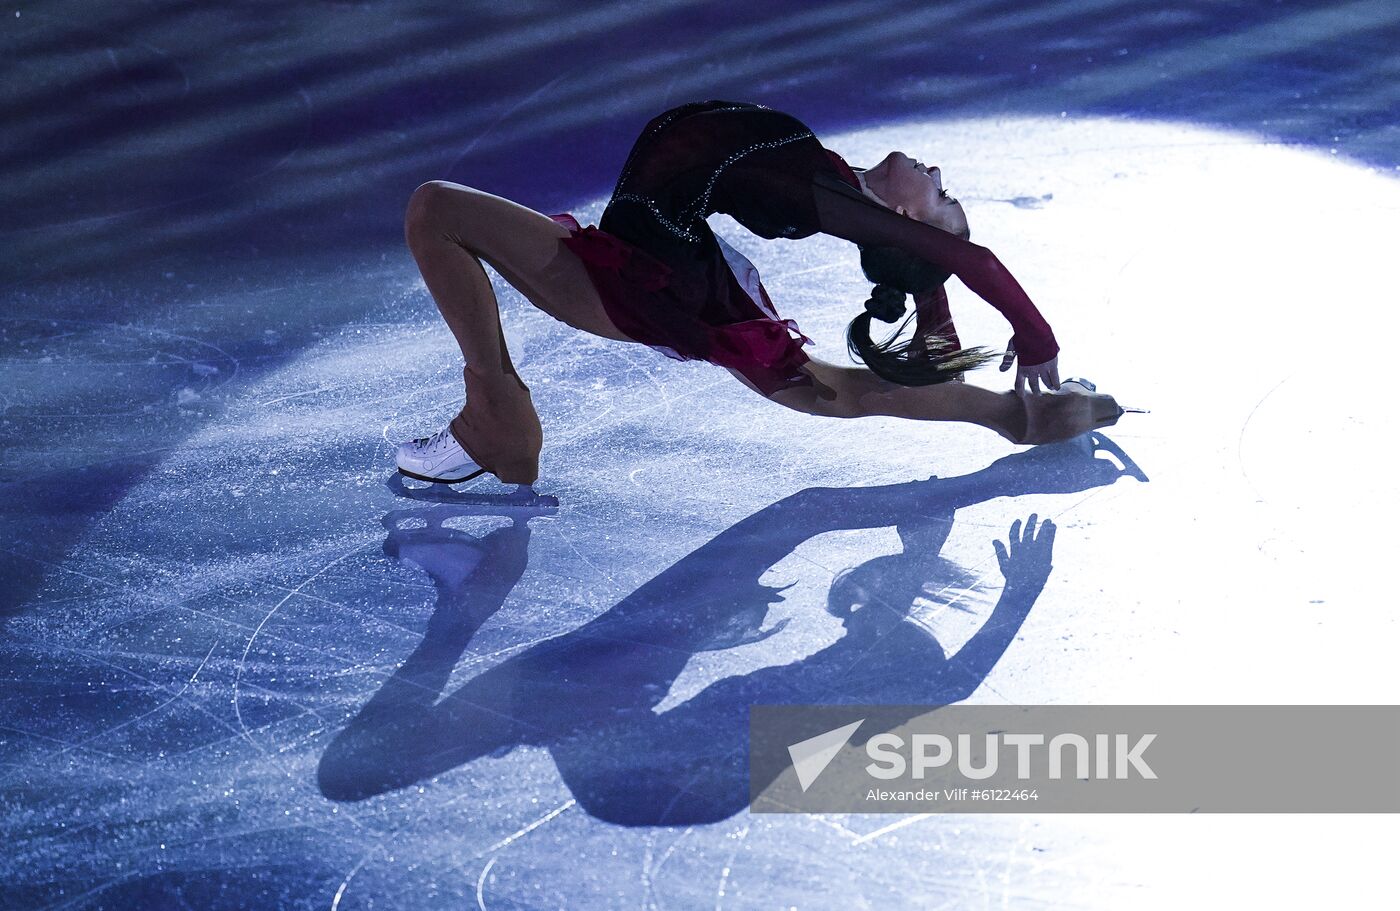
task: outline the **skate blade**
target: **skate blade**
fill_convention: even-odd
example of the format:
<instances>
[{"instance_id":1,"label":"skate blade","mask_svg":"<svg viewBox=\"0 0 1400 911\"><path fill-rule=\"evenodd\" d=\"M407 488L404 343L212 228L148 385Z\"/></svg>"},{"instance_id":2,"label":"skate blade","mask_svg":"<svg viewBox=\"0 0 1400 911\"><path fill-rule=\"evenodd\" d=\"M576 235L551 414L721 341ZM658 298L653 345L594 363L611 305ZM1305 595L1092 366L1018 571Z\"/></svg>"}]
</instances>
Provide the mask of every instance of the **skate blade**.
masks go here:
<instances>
[{"instance_id":1,"label":"skate blade","mask_svg":"<svg viewBox=\"0 0 1400 911\"><path fill-rule=\"evenodd\" d=\"M440 482L425 488L410 488L404 484L403 478L412 476L400 471L385 477L385 484L395 496L418 501L478 508L491 512L507 509L541 510L552 515L559 508L559 500L556 496L536 493L531 485L516 485L514 491L503 494L480 493L472 490L458 491Z\"/></svg>"},{"instance_id":2,"label":"skate blade","mask_svg":"<svg viewBox=\"0 0 1400 911\"><path fill-rule=\"evenodd\" d=\"M399 466L397 470L400 474L413 479L430 483L447 485L460 483L477 477L487 472L486 468L479 468L475 471L460 478L447 478L431 477L409 471Z\"/></svg>"},{"instance_id":3,"label":"skate blade","mask_svg":"<svg viewBox=\"0 0 1400 911\"><path fill-rule=\"evenodd\" d=\"M1151 413L1149 409L1138 408L1136 407L1120 406L1120 407L1124 413Z\"/></svg>"}]
</instances>

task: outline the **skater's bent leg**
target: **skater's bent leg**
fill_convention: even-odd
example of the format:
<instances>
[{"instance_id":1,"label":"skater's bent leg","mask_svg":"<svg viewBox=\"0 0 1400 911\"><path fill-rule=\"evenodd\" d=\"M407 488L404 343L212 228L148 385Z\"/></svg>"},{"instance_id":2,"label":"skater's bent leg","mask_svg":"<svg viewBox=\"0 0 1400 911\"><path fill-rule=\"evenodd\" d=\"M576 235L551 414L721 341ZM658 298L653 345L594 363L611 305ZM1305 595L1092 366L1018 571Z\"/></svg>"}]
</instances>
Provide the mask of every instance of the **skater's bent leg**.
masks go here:
<instances>
[{"instance_id":1,"label":"skater's bent leg","mask_svg":"<svg viewBox=\"0 0 1400 911\"><path fill-rule=\"evenodd\" d=\"M505 481L533 483L543 434L526 385L517 373L506 346L496 296L482 263L489 265L539 309L575 328L611 339L628 340L609 320L583 263L559 241L569 230L544 215L505 198L447 181L430 181L415 189L405 215L405 236L433 298L463 352L468 389L467 404L452 425L453 434L471 457Z\"/></svg>"},{"instance_id":2,"label":"skater's bent leg","mask_svg":"<svg viewBox=\"0 0 1400 911\"><path fill-rule=\"evenodd\" d=\"M504 339L496 295L482 263L484 257L538 305L541 293L525 281L534 269L547 268L551 249L561 247L554 229L565 230L543 215L493 195L439 180L420 185L410 199L405 216L405 237L430 293L464 354L467 403L451 424L452 433L473 460L509 483L533 483L537 478L542 429L527 387L515 369Z\"/></svg>"},{"instance_id":3,"label":"skater's bent leg","mask_svg":"<svg viewBox=\"0 0 1400 911\"><path fill-rule=\"evenodd\" d=\"M891 416L922 420L967 422L987 427L1015 444L1036 444L1066 440L1095 429L1114 425L1123 412L1111 395L1088 391L1024 396L1012 391L999 393L968 383L950 382L925 386L905 386L886 381L864 367L841 367L812 359L801 368L814 380L812 385L777 391L769 399L799 411L833 417Z\"/></svg>"},{"instance_id":4,"label":"skater's bent leg","mask_svg":"<svg viewBox=\"0 0 1400 911\"><path fill-rule=\"evenodd\" d=\"M406 215L406 233L411 249L420 246L435 247L445 243L469 254L478 266L484 261L537 307L554 318L573 327L609 339L631 341L611 323L583 263L560 242L570 231L546 216L514 201L466 186L439 180L422 184L411 197ZM438 306L451 309L458 302L449 292ZM450 326L454 319L444 312Z\"/></svg>"},{"instance_id":5,"label":"skater's bent leg","mask_svg":"<svg viewBox=\"0 0 1400 911\"><path fill-rule=\"evenodd\" d=\"M410 200L405 217L405 238L429 291L462 352L468 371L482 395L505 398L523 393L526 388L516 372L504 342L496 295L480 260L465 242L463 231L471 233L473 220L462 220L460 212L454 212L448 198L431 183L419 187Z\"/></svg>"}]
</instances>

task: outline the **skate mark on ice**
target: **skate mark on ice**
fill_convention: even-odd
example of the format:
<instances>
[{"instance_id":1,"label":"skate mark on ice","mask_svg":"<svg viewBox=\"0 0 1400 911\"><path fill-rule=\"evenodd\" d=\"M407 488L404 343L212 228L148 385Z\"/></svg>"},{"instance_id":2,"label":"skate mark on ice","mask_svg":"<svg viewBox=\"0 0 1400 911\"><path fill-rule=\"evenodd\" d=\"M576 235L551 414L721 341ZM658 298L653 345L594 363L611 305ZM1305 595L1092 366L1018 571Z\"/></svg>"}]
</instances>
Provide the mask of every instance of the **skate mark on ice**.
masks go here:
<instances>
[{"instance_id":1,"label":"skate mark on ice","mask_svg":"<svg viewBox=\"0 0 1400 911\"><path fill-rule=\"evenodd\" d=\"M289 592L270 609L253 631L249 638L239 662L235 676L232 699L236 719L245 739L256 748L261 749L251 736L251 732L242 718L240 704L240 688L241 680L251 648L264 627L282 606L302 589L332 567L364 550L369 545L365 543L350 549L325 565L303 580L296 588Z\"/></svg>"},{"instance_id":2,"label":"skate mark on ice","mask_svg":"<svg viewBox=\"0 0 1400 911\"><path fill-rule=\"evenodd\" d=\"M496 853L511 845L533 831L552 821L563 813L576 805L576 799L570 798L543 816L523 827L510 835L499 840L477 855L478 857Z\"/></svg>"},{"instance_id":3,"label":"skate mark on ice","mask_svg":"<svg viewBox=\"0 0 1400 911\"><path fill-rule=\"evenodd\" d=\"M402 831L421 820L415 818L407 820L388 832L382 834L374 845L357 861L338 886L329 907L331 911L338 911L350 883L375 854L385 850ZM525 835L557 817L562 813L575 805L576 801L571 798L553 810L509 836L476 853L472 859L481 859L510 845ZM437 810L445 809L471 796L473 792L465 791L439 804Z\"/></svg>"},{"instance_id":4,"label":"skate mark on ice","mask_svg":"<svg viewBox=\"0 0 1400 911\"><path fill-rule=\"evenodd\" d=\"M402 633L406 640L420 638L420 632L401 625L386 618L369 608L359 608L284 586L271 583L264 583L271 589L296 595L303 599L335 608L345 614L353 616L368 626L376 626ZM280 636L270 636L273 640L323 658L334 658L334 655L321 651L300 641L289 640ZM380 580L388 584L422 590L431 590L432 586L391 578ZM353 660L341 658L343 664L354 665Z\"/></svg>"},{"instance_id":5,"label":"skate mark on ice","mask_svg":"<svg viewBox=\"0 0 1400 911\"><path fill-rule=\"evenodd\" d=\"M346 388L354 384L347 383L319 387L312 389L286 395L255 403L256 407L265 407L282 402L323 392Z\"/></svg>"},{"instance_id":6,"label":"skate mark on ice","mask_svg":"<svg viewBox=\"0 0 1400 911\"><path fill-rule=\"evenodd\" d=\"M170 687L127 667L115 663L105 656L76 647L50 643L43 646L47 653L60 652L81 656L94 664L103 666L134 679L146 685L144 689L138 689L137 692L170 692ZM214 724L236 735L237 731L227 722L213 713L203 705L192 700L187 696L179 696L191 709L205 717ZM105 729L93 736L99 738L109 733L110 729ZM83 751L101 752L88 747L82 747ZM120 760L121 757L112 756L111 758ZM67 741L56 741L63 743L71 743Z\"/></svg>"},{"instance_id":7,"label":"skate mark on ice","mask_svg":"<svg viewBox=\"0 0 1400 911\"><path fill-rule=\"evenodd\" d=\"M866 834L855 836L850 840L849 847L853 847L873 841L887 834L923 821L936 815L931 813L919 814L903 818Z\"/></svg>"},{"instance_id":8,"label":"skate mark on ice","mask_svg":"<svg viewBox=\"0 0 1400 911\"><path fill-rule=\"evenodd\" d=\"M1241 475L1259 502L1267 502L1250 478L1243 457L1243 444L1248 427L1260 407L1286 382L1295 374L1291 373L1281 379L1260 398L1251 409L1242 425L1237 439L1236 450L1237 461Z\"/></svg>"},{"instance_id":9,"label":"skate mark on ice","mask_svg":"<svg viewBox=\"0 0 1400 911\"><path fill-rule=\"evenodd\" d=\"M216 638L214 643L181 689L163 702L149 710L81 740L69 744L57 752L45 756L46 760L56 759L75 749L88 749L87 745L99 739L110 735L157 713L181 699L203 669L221 640ZM118 758L102 751L90 750L114 759ZM0 779L0 786L8 784L11 778Z\"/></svg>"},{"instance_id":10,"label":"skate mark on ice","mask_svg":"<svg viewBox=\"0 0 1400 911\"><path fill-rule=\"evenodd\" d=\"M716 911L720 911L726 894L726 889L733 865L738 853L744 845L745 840L750 830L751 822L746 821L741 830L734 837L735 843L728 856L720 872L714 907Z\"/></svg>"},{"instance_id":11,"label":"skate mark on ice","mask_svg":"<svg viewBox=\"0 0 1400 911\"><path fill-rule=\"evenodd\" d=\"M654 898L654 882L662 867L675 853L680 843L695 831L695 826L687 826L673 840L659 859L653 864L648 866L648 859L650 855L654 838L648 841L647 848L647 854L643 859L643 870L644 898L649 906L654 909L660 909Z\"/></svg>"},{"instance_id":12,"label":"skate mark on ice","mask_svg":"<svg viewBox=\"0 0 1400 911\"><path fill-rule=\"evenodd\" d=\"M572 797L540 818L528 824L514 833L500 840L476 855L477 859L485 855L491 855L477 879L476 897L479 909L485 911L484 894L484 885L489 872L499 858L500 852L535 830L552 821L566 811L576 805L576 801Z\"/></svg>"},{"instance_id":13,"label":"skate mark on ice","mask_svg":"<svg viewBox=\"0 0 1400 911\"><path fill-rule=\"evenodd\" d=\"M56 753L49 755L59 755L72 749L80 749L111 760L115 763L121 762L123 757L101 750L82 746L81 742L76 742L14 727L6 724L0 724L0 731L5 731L22 736L60 745L63 749ZM34 769L25 767L18 770L27 776L32 776ZM4 783L9 784L9 778Z\"/></svg>"},{"instance_id":14,"label":"skate mark on ice","mask_svg":"<svg viewBox=\"0 0 1400 911\"><path fill-rule=\"evenodd\" d=\"M479 911L487 911L484 899L484 888L486 880L498 859L498 855L492 855L480 872L477 878L475 892L475 897Z\"/></svg>"}]
</instances>

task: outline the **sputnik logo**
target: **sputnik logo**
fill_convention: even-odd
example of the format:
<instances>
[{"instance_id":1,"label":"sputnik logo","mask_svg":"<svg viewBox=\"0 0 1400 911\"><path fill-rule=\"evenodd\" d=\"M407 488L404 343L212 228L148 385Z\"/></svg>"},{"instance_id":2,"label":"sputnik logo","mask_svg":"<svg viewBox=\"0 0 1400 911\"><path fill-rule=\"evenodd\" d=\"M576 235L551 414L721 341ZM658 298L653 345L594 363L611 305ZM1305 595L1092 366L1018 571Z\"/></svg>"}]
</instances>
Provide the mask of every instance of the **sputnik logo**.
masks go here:
<instances>
[{"instance_id":1,"label":"sputnik logo","mask_svg":"<svg viewBox=\"0 0 1400 911\"><path fill-rule=\"evenodd\" d=\"M825 769L849 740L865 719L854 722L789 746L788 751L801 788L804 793Z\"/></svg>"}]
</instances>

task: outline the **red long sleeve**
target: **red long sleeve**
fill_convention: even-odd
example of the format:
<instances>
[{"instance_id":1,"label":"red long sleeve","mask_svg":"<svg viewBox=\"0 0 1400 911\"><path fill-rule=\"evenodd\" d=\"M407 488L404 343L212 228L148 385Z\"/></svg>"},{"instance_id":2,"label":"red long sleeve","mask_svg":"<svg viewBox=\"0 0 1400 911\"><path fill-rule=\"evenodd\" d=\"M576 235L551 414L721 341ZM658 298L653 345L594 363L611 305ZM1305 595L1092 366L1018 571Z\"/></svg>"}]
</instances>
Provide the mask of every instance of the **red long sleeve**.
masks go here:
<instances>
[{"instance_id":1,"label":"red long sleeve","mask_svg":"<svg viewBox=\"0 0 1400 911\"><path fill-rule=\"evenodd\" d=\"M916 307L915 336L921 346L925 346L930 338L937 337L951 345L953 349L959 349L963 347L957 335L956 328L952 319L944 286L940 285L927 295L918 295L914 297Z\"/></svg>"},{"instance_id":2,"label":"red long sleeve","mask_svg":"<svg viewBox=\"0 0 1400 911\"><path fill-rule=\"evenodd\" d=\"M886 208L833 176L818 171L811 182L822 232L863 245L900 247L958 277L971 290L1000 312L1013 327L1015 348L1022 367L1049 362L1060 351L1051 328L1014 277L990 250L953 234Z\"/></svg>"}]
</instances>

